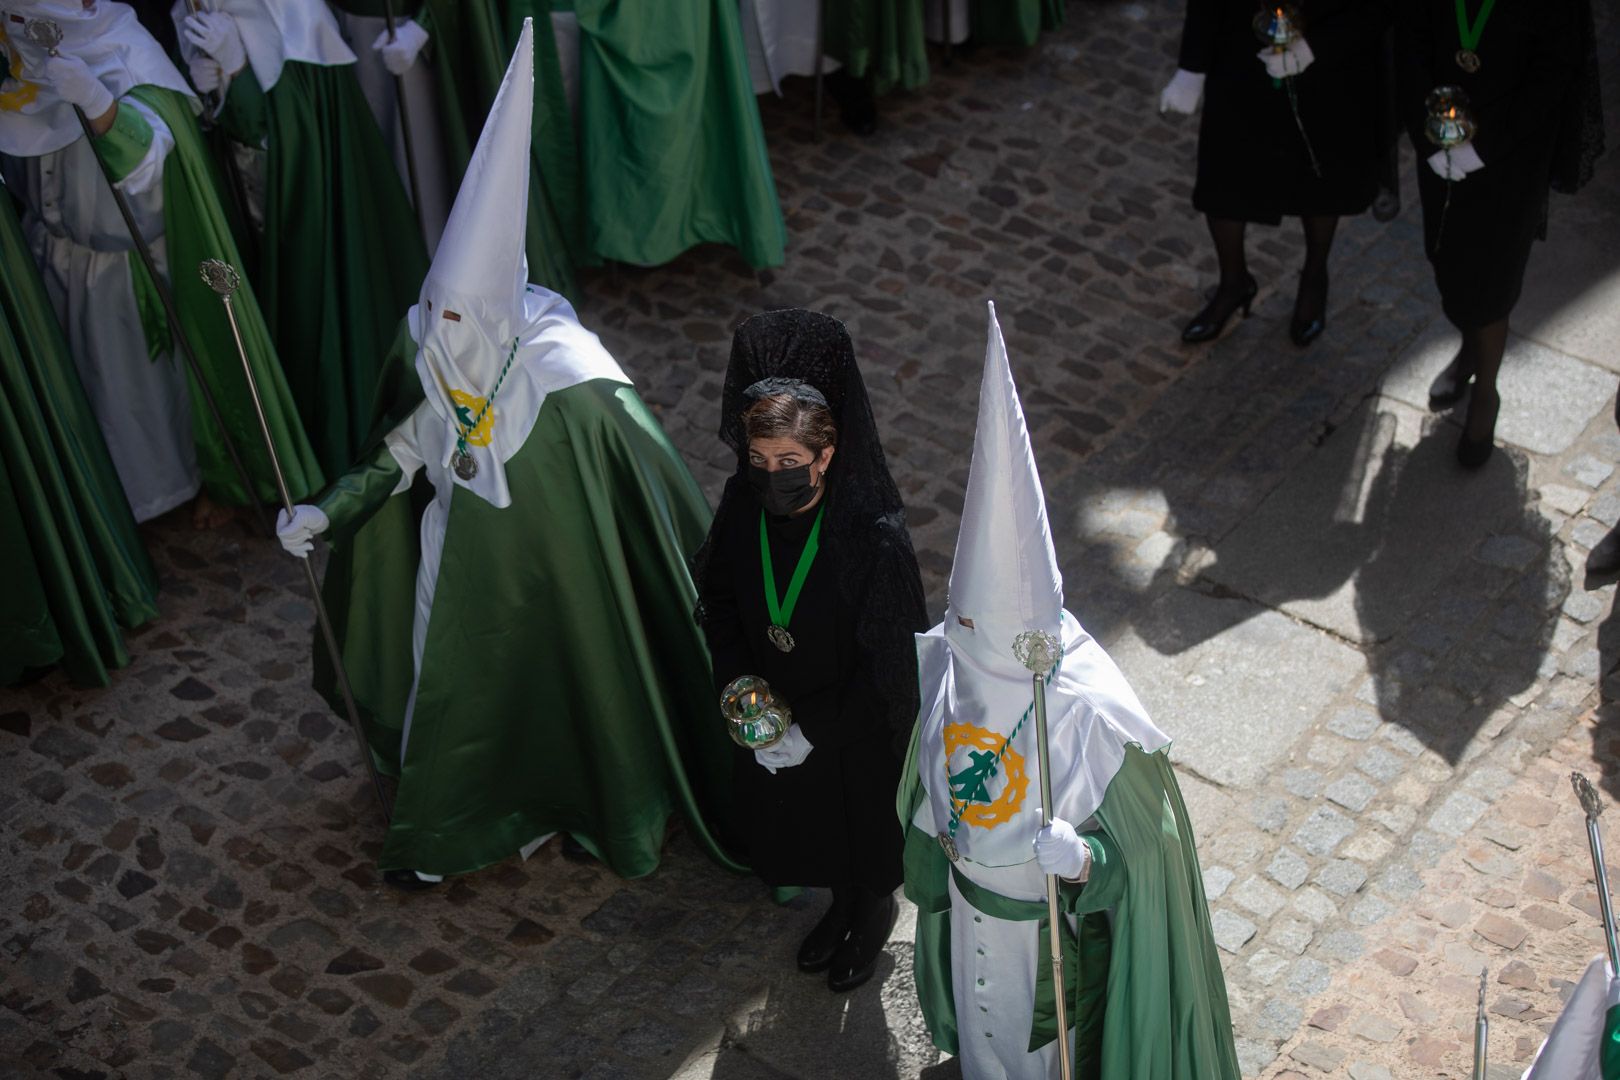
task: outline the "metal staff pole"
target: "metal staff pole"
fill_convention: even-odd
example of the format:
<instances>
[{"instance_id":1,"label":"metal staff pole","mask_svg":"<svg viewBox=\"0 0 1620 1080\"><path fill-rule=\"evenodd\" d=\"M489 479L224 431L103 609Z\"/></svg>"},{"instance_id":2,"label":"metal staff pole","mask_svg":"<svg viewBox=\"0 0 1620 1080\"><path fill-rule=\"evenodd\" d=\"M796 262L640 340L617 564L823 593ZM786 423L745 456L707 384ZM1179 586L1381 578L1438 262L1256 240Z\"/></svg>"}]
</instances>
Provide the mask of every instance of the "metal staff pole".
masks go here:
<instances>
[{"instance_id":1,"label":"metal staff pole","mask_svg":"<svg viewBox=\"0 0 1620 1080\"><path fill-rule=\"evenodd\" d=\"M200 264L199 271L204 282L219 295L224 306L251 395L260 428L283 506L290 518L294 511L294 503L287 487L234 311L232 296L241 282L233 266L219 260L209 259ZM392 808L363 731L345 667L312 564L307 558L302 560L321 632L330 657L351 726L385 818L391 822Z\"/></svg>"},{"instance_id":2,"label":"metal staff pole","mask_svg":"<svg viewBox=\"0 0 1620 1080\"><path fill-rule=\"evenodd\" d=\"M400 125L413 206L418 215L419 221L423 210L420 185L414 151L404 77L396 75L395 80L400 119ZM391 44L396 38L393 0L385 0L384 10L386 30Z\"/></svg>"},{"instance_id":3,"label":"metal staff pole","mask_svg":"<svg viewBox=\"0 0 1620 1080\"><path fill-rule=\"evenodd\" d=\"M1488 968L1481 968L1476 1021L1472 1080L1486 1080L1489 1027L1485 1003Z\"/></svg>"},{"instance_id":4,"label":"metal staff pole","mask_svg":"<svg viewBox=\"0 0 1620 1080\"><path fill-rule=\"evenodd\" d=\"M1043 827L1051 825L1053 807L1045 692L1046 678L1061 656L1062 642L1053 635L1040 631L1028 631L1018 636L1014 643L1014 654L1032 673ZM1058 877L1048 874L1046 878L1050 957L1055 989L1055 1014L1061 1076L1065 1080L1072 1080L1073 1072L1069 1044L1068 1008L1062 946L1063 919L1067 918L1059 903Z\"/></svg>"},{"instance_id":5,"label":"metal staff pole","mask_svg":"<svg viewBox=\"0 0 1620 1080\"><path fill-rule=\"evenodd\" d=\"M1574 771L1570 778L1576 795L1584 811L1595 884L1597 888L1603 925L1604 937L1611 973L1620 972L1620 949L1617 945L1616 923L1607 878L1602 839L1597 820L1603 809L1603 805L1594 786L1583 774Z\"/></svg>"},{"instance_id":6,"label":"metal staff pole","mask_svg":"<svg viewBox=\"0 0 1620 1080\"><path fill-rule=\"evenodd\" d=\"M74 110L92 154L96 159L142 263L161 301L174 339L178 343L207 409L217 427L231 462L249 496L262 529L270 531L267 511L225 423L217 401L205 378L201 364L183 327L166 279L161 273L128 203L108 165L94 150L95 133L82 109L75 105ZM47 50L55 58L63 35L59 24L50 19L29 19L24 26L24 33L30 42Z\"/></svg>"}]
</instances>

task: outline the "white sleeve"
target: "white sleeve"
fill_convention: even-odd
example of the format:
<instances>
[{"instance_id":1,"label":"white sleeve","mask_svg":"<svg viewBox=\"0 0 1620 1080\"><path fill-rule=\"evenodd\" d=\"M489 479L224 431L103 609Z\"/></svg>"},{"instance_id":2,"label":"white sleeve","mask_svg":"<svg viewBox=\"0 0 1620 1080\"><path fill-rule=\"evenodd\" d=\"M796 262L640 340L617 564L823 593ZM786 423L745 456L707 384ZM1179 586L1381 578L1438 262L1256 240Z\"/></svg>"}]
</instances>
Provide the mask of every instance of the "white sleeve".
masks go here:
<instances>
[{"instance_id":1,"label":"white sleeve","mask_svg":"<svg viewBox=\"0 0 1620 1080\"><path fill-rule=\"evenodd\" d=\"M408 490L411 486L416 473L424 467L425 462L420 452L416 426L424 411L430 408L425 402L404 421L385 436L385 445L400 467L403 475L391 494L398 494Z\"/></svg>"}]
</instances>

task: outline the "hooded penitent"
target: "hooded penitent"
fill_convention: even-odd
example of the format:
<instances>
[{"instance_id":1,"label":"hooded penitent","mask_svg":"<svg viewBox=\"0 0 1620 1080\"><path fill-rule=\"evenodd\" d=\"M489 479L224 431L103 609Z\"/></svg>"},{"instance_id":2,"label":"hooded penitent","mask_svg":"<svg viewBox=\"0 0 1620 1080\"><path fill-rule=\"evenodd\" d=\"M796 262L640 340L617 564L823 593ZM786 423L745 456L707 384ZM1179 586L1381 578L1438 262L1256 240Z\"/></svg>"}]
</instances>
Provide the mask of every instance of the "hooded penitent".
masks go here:
<instances>
[{"instance_id":1,"label":"hooded penitent","mask_svg":"<svg viewBox=\"0 0 1620 1080\"><path fill-rule=\"evenodd\" d=\"M701 493L621 369L560 295L523 282L533 71L532 23L526 22L425 281L381 376L378 417L366 452L321 501L334 543L323 590L378 767L400 777L394 815L380 859L381 867L441 875L467 872L517 853L538 837L565 829L625 877L648 873L657 865L670 815L682 812L695 839L717 858L725 858L707 825L723 815L730 746L715 707L701 635L690 617L695 595L685 561L709 522ZM340 709L323 656L316 650L316 683Z\"/></svg>"},{"instance_id":2,"label":"hooded penitent","mask_svg":"<svg viewBox=\"0 0 1620 1080\"><path fill-rule=\"evenodd\" d=\"M936 1046L959 1055L967 1080L1056 1077L1055 984L1049 964L1046 883L1032 847L1042 822L1032 674L1014 656L1014 639L1036 630L1060 637L1062 654L1046 685L1053 814L1078 828L1093 856L1087 881L1060 885L1066 977L1077 1076L1145 1080L1236 1080L1238 1072L1224 985L1209 923L1189 820L1166 756L1168 738L1154 726L1115 664L1063 606L1063 593L1033 451L992 306L972 462L944 623L917 638L922 704L898 811L906 826L906 892L918 907L915 959L920 1005Z\"/></svg>"},{"instance_id":3,"label":"hooded penitent","mask_svg":"<svg viewBox=\"0 0 1620 1080\"><path fill-rule=\"evenodd\" d=\"M1052 718L1053 813L1076 824L1092 816L1130 743L1150 752L1168 745L1111 659L1063 606L1063 587L1050 532L1041 482L993 305L970 474L943 624L918 638L924 700L931 688L943 688L938 731L928 730L919 748L919 764L938 821L943 822L964 859L990 866L1021 865L1034 859L1029 840L1041 823L1032 720L1022 723L1032 704L1031 674L1013 654L1013 640L1024 631L1045 631L1063 641L1063 657L1047 688L1048 711ZM1018 727L998 770L988 770L984 750L998 751L1001 739Z\"/></svg>"},{"instance_id":4,"label":"hooded penitent","mask_svg":"<svg viewBox=\"0 0 1620 1080\"><path fill-rule=\"evenodd\" d=\"M449 470L454 481L498 507L511 504L503 465L525 444L547 393L594 377L629 381L592 335L578 326L571 309L558 295L528 286L524 222L528 208L529 146L533 108L533 30L528 19L467 169L418 301L408 316L410 332L418 347L416 369L428 402L441 421L446 439L434 465ZM476 465L470 479L450 467L463 442Z\"/></svg>"},{"instance_id":5,"label":"hooded penitent","mask_svg":"<svg viewBox=\"0 0 1620 1080\"><path fill-rule=\"evenodd\" d=\"M0 152L17 157L36 157L62 149L83 136L72 106L32 76L43 69L49 52L29 38L26 25L34 19L54 21L62 34L59 52L81 59L117 99L139 85L159 86L192 98L192 90L153 38L139 24L132 9L123 4L101 1L86 7L78 0L5 0L0 3L0 57L5 60L6 74L0 81Z\"/></svg>"}]
</instances>

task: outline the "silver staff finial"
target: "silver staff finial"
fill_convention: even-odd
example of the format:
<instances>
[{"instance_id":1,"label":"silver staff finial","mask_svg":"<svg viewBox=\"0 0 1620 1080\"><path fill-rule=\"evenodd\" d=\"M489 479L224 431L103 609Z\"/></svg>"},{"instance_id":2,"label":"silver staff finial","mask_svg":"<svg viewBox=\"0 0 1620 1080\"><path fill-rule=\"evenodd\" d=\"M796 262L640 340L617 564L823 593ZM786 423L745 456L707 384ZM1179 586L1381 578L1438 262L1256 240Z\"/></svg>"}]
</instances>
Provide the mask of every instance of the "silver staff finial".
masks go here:
<instances>
[{"instance_id":1,"label":"silver staff finial","mask_svg":"<svg viewBox=\"0 0 1620 1080\"><path fill-rule=\"evenodd\" d=\"M1594 820L1602 813L1603 805L1595 787L1582 773L1572 772L1570 776L1571 782L1578 799L1588 819Z\"/></svg>"},{"instance_id":2,"label":"silver staff finial","mask_svg":"<svg viewBox=\"0 0 1620 1080\"><path fill-rule=\"evenodd\" d=\"M59 46L63 38L63 32L59 24L54 20L43 18L27 19L24 25L24 35L32 44L46 49L49 55L53 57L57 56Z\"/></svg>"},{"instance_id":3,"label":"silver staff finial","mask_svg":"<svg viewBox=\"0 0 1620 1080\"><path fill-rule=\"evenodd\" d=\"M236 270L229 264L221 260L209 259L203 261L199 267L200 276L207 286L222 297L227 297L234 293L240 285L240 279Z\"/></svg>"},{"instance_id":4,"label":"silver staff finial","mask_svg":"<svg viewBox=\"0 0 1620 1080\"><path fill-rule=\"evenodd\" d=\"M1036 674L1044 676L1057 664L1062 652L1061 641L1055 636L1044 631L1032 630L1019 634L1013 644L1014 655L1024 666Z\"/></svg>"}]
</instances>

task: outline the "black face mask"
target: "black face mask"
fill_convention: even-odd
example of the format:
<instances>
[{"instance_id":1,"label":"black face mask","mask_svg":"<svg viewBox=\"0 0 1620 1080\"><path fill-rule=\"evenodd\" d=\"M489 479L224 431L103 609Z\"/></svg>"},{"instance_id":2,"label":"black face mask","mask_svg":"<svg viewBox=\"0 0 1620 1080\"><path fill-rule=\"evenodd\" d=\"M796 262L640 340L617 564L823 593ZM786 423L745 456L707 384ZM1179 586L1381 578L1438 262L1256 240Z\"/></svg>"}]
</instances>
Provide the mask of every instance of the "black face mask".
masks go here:
<instances>
[{"instance_id":1,"label":"black face mask","mask_svg":"<svg viewBox=\"0 0 1620 1080\"><path fill-rule=\"evenodd\" d=\"M819 485L811 482L809 465L772 472L761 467L750 465L748 471L748 481L762 507L771 514L784 517L792 514L808 505L815 497Z\"/></svg>"}]
</instances>

